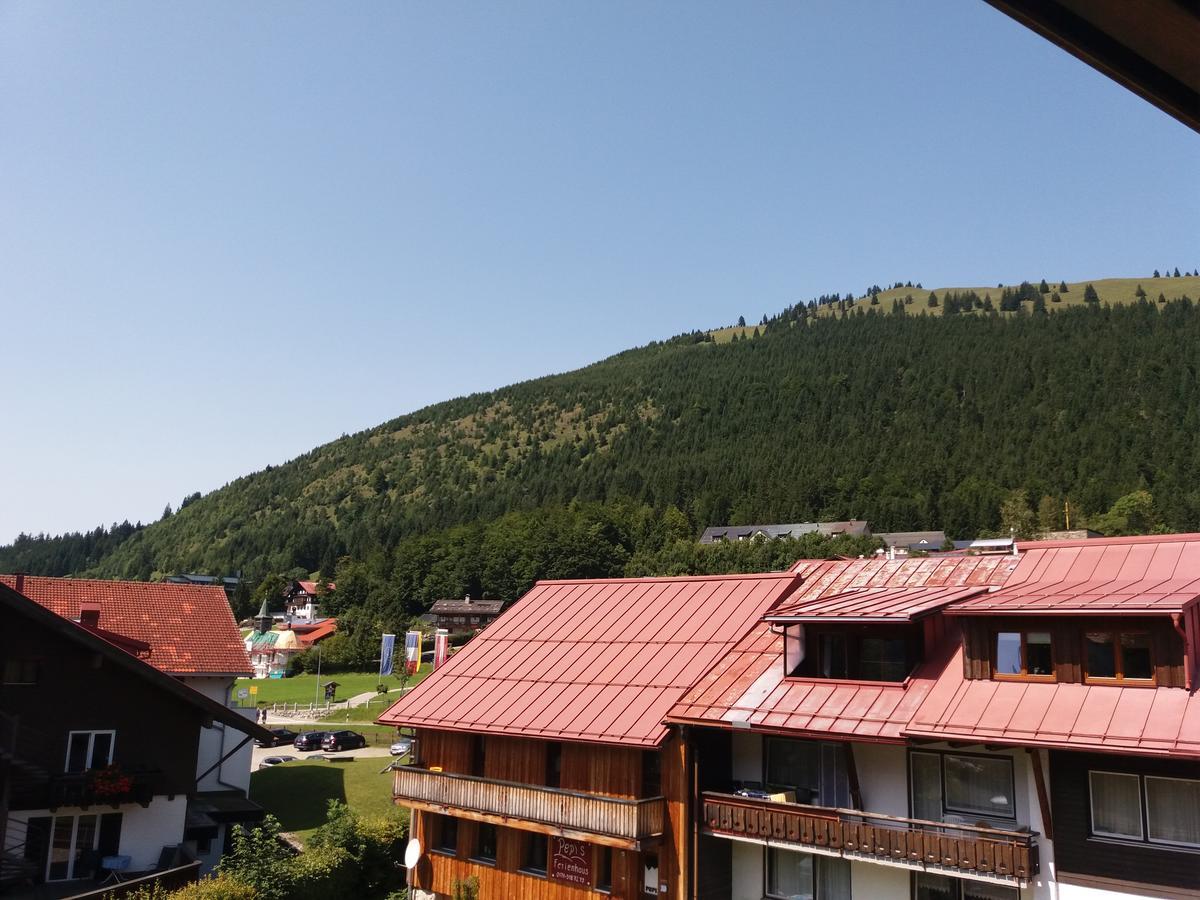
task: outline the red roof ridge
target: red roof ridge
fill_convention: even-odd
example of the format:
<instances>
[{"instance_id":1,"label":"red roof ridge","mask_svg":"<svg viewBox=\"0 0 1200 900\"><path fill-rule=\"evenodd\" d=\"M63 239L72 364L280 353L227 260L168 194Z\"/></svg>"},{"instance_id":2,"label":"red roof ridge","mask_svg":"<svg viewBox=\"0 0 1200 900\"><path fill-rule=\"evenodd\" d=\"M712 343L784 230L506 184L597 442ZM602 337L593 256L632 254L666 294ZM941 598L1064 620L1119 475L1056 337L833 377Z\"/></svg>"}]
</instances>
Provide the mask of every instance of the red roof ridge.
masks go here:
<instances>
[{"instance_id":1,"label":"red roof ridge","mask_svg":"<svg viewBox=\"0 0 1200 900\"><path fill-rule=\"evenodd\" d=\"M718 574L708 575L653 576L602 578L556 579L542 579L534 582L535 586L580 584L662 583L671 582L700 582L770 578L778 579L782 578L793 579L797 578L797 573L790 571L777 571L779 572Z\"/></svg>"},{"instance_id":2,"label":"red roof ridge","mask_svg":"<svg viewBox=\"0 0 1200 900\"><path fill-rule=\"evenodd\" d=\"M1141 544L1191 542L1200 542L1200 533L1172 533L1174 534L1120 536L1058 540L1043 540L1018 541L1017 546L1018 551L1079 547L1093 547L1129 544Z\"/></svg>"}]
</instances>

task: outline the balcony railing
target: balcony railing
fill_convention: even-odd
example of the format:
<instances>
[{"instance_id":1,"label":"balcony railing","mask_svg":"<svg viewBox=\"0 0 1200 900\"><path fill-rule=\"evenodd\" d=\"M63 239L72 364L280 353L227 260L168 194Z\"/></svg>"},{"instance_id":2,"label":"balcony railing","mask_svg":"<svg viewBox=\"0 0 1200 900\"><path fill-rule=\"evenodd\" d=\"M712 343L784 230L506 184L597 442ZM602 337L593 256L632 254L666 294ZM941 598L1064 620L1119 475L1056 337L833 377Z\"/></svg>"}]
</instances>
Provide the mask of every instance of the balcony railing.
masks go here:
<instances>
[{"instance_id":1,"label":"balcony railing","mask_svg":"<svg viewBox=\"0 0 1200 900\"><path fill-rule=\"evenodd\" d=\"M768 843L820 848L853 858L869 858L913 868L986 877L1005 882L1025 882L1038 872L1037 834L872 814L861 811L778 802L735 795L707 792L703 794L704 824L713 834L755 839Z\"/></svg>"},{"instance_id":2,"label":"balcony railing","mask_svg":"<svg viewBox=\"0 0 1200 900\"><path fill-rule=\"evenodd\" d=\"M394 770L394 798L399 803L432 812L447 813L513 827L579 837L614 846L638 849L643 842L663 834L666 810L664 798L626 799L435 771L413 766L397 766Z\"/></svg>"},{"instance_id":3,"label":"balcony railing","mask_svg":"<svg viewBox=\"0 0 1200 900\"><path fill-rule=\"evenodd\" d=\"M135 803L148 808L156 793L162 792L159 786L161 772L153 771L135 771L123 773L130 779L130 790L120 794L98 794L94 787L90 773L51 775L46 786L47 808L53 810L64 807L118 806L122 804Z\"/></svg>"}]
</instances>

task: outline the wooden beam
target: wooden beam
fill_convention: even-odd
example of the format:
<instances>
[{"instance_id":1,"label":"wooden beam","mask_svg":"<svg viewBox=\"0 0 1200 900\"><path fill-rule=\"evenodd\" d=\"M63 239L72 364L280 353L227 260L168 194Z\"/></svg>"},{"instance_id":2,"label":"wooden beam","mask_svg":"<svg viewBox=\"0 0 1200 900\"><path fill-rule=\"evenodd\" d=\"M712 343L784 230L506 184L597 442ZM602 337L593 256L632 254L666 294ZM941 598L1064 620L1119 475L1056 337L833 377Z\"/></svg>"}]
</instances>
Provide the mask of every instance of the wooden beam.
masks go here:
<instances>
[{"instance_id":1,"label":"wooden beam","mask_svg":"<svg viewBox=\"0 0 1200 900\"><path fill-rule=\"evenodd\" d=\"M851 801L854 809L861 810L865 809L852 743L844 741L842 745L844 756Z\"/></svg>"},{"instance_id":2,"label":"wooden beam","mask_svg":"<svg viewBox=\"0 0 1200 900\"><path fill-rule=\"evenodd\" d=\"M1043 832L1047 840L1054 841L1054 835L1050 804L1039 748L1027 747L1027 751L1030 757L1042 820Z\"/></svg>"}]
</instances>

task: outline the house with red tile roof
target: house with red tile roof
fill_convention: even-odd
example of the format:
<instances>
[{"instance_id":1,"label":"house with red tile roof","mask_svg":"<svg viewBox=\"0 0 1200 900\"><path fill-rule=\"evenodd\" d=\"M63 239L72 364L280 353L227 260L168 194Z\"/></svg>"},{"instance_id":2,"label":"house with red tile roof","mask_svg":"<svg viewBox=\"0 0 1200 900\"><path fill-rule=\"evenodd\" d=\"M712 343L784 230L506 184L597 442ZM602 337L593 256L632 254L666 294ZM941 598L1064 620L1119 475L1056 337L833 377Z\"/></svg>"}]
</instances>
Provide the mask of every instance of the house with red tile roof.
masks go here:
<instances>
[{"instance_id":1,"label":"house with red tile roof","mask_svg":"<svg viewBox=\"0 0 1200 900\"><path fill-rule=\"evenodd\" d=\"M115 871L127 875L186 864L174 876L194 879L203 863L196 859L197 841L214 839L229 814L244 820L247 808L255 809L237 789L204 792L199 755L205 732L218 732L235 744L270 735L240 711L215 700L149 663L150 645L106 627L100 602L85 603L77 620L57 613L0 583L0 610L5 622L0 639L0 890L29 883L86 881ZM44 894L38 886L36 896L67 896L61 884Z\"/></svg>"},{"instance_id":2,"label":"house with red tile roof","mask_svg":"<svg viewBox=\"0 0 1200 900\"><path fill-rule=\"evenodd\" d=\"M18 575L0 575L0 583L65 619L76 622L135 653L147 663L241 716L254 714L251 710L239 711L234 694L234 680L254 674L224 589L218 584L205 585L101 580ZM231 832L231 824L243 815L248 822L262 817L262 809L247 800L252 748L243 735L218 723L200 732L196 766L197 782L193 807L199 811L217 801L226 807L214 832L208 825L194 829L194 846L206 869L216 862Z\"/></svg>"},{"instance_id":3,"label":"house with red tile roof","mask_svg":"<svg viewBox=\"0 0 1200 900\"><path fill-rule=\"evenodd\" d=\"M1200 630L1200 534L1022 543L1005 554L799 562L762 602L710 604L723 579L542 583L380 720L417 728L420 763L396 771L395 801L415 809L423 856L415 873L418 896L443 896L454 878L479 874L483 897L566 896L597 889L630 899L654 893L693 898L918 898L922 900L1105 900L1193 896L1200 883L1200 707L1195 684ZM611 825L558 794L566 762L582 793L648 801L636 788L637 759L609 752L624 746L660 749L640 760L643 774L651 767L666 809L662 834L632 834L637 845L615 845ZM530 845L526 832L582 842L587 860L576 883L555 855L562 843ZM683 651L715 614L719 640ZM650 651L663 638L682 655ZM626 794L613 790L624 773Z\"/></svg>"}]
</instances>

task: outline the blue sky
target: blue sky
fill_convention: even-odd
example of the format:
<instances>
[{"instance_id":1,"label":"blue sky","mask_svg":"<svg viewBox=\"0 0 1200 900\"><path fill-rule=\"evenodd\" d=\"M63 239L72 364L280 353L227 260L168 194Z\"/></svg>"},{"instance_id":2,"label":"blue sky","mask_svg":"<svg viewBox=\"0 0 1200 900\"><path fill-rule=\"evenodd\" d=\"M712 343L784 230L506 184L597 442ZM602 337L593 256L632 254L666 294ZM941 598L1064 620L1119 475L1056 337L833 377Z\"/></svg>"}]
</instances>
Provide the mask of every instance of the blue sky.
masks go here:
<instances>
[{"instance_id":1,"label":"blue sky","mask_svg":"<svg viewBox=\"0 0 1200 900\"><path fill-rule=\"evenodd\" d=\"M570 368L679 331L754 318L814 295L909 279L931 285L1146 274L1157 266L1199 267L1200 137L981 2L631 3L63 3L14 1L0 5L0 290L7 437L0 445L0 538L158 516L165 504L437 400Z\"/></svg>"}]
</instances>

